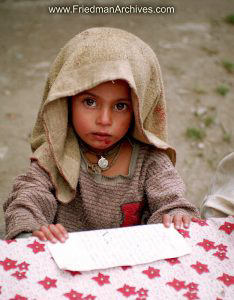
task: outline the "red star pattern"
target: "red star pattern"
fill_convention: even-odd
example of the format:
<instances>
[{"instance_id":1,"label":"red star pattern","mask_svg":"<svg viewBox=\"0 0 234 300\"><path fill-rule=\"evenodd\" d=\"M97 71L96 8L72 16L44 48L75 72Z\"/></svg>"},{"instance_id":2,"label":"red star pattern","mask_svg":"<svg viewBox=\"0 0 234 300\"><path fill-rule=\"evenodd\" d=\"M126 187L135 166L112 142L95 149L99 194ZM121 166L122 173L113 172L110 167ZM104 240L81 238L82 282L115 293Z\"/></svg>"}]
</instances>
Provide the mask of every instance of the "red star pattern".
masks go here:
<instances>
[{"instance_id":1,"label":"red star pattern","mask_svg":"<svg viewBox=\"0 0 234 300\"><path fill-rule=\"evenodd\" d=\"M197 293L194 293L188 292L183 295L184 296L186 297L190 300L197 299L201 299L198 297L197 298Z\"/></svg>"},{"instance_id":2,"label":"red star pattern","mask_svg":"<svg viewBox=\"0 0 234 300\"><path fill-rule=\"evenodd\" d=\"M196 270L198 274L202 274L208 272L209 272L209 270L207 266L207 265L201 263L197 261L197 263L193 265L190 266Z\"/></svg>"},{"instance_id":3,"label":"red star pattern","mask_svg":"<svg viewBox=\"0 0 234 300\"><path fill-rule=\"evenodd\" d=\"M192 218L192 221L199 224L201 226L209 226L206 220L196 219L198 218Z\"/></svg>"},{"instance_id":4,"label":"red star pattern","mask_svg":"<svg viewBox=\"0 0 234 300\"><path fill-rule=\"evenodd\" d=\"M17 265L17 266L21 271L24 270L28 270L28 266L31 265L25 262L23 262Z\"/></svg>"},{"instance_id":5,"label":"red star pattern","mask_svg":"<svg viewBox=\"0 0 234 300\"><path fill-rule=\"evenodd\" d=\"M197 284L193 282L190 283L185 287L188 288L190 292L197 291L198 291L198 284Z\"/></svg>"},{"instance_id":6,"label":"red star pattern","mask_svg":"<svg viewBox=\"0 0 234 300\"><path fill-rule=\"evenodd\" d=\"M134 295L136 294L135 289L135 287L132 287L128 285L124 284L124 286L116 290L122 293L125 297L130 297L128 296Z\"/></svg>"},{"instance_id":7,"label":"red star pattern","mask_svg":"<svg viewBox=\"0 0 234 300\"><path fill-rule=\"evenodd\" d=\"M182 229L178 229L177 231L185 238L190 238L189 231Z\"/></svg>"},{"instance_id":8,"label":"red star pattern","mask_svg":"<svg viewBox=\"0 0 234 300\"><path fill-rule=\"evenodd\" d=\"M35 240L34 239L34 243L32 244L28 244L27 247L32 248L33 252L36 254L39 252L43 252L45 251L44 246L45 248L45 244L40 243Z\"/></svg>"},{"instance_id":9,"label":"red star pattern","mask_svg":"<svg viewBox=\"0 0 234 300\"><path fill-rule=\"evenodd\" d=\"M71 290L69 293L65 293L64 296L71 300L71 299L78 300L83 299L82 296L84 294L79 293L76 291L72 289Z\"/></svg>"},{"instance_id":10,"label":"red star pattern","mask_svg":"<svg viewBox=\"0 0 234 300\"><path fill-rule=\"evenodd\" d=\"M218 248L219 251L227 252L227 246L222 244L220 244L215 247Z\"/></svg>"},{"instance_id":11,"label":"red star pattern","mask_svg":"<svg viewBox=\"0 0 234 300\"><path fill-rule=\"evenodd\" d=\"M181 263L179 259L177 258L170 258L168 259L164 259L171 265L180 264Z\"/></svg>"},{"instance_id":12,"label":"red star pattern","mask_svg":"<svg viewBox=\"0 0 234 300\"><path fill-rule=\"evenodd\" d=\"M15 240L6 240L4 241L8 244L15 242L18 242Z\"/></svg>"},{"instance_id":13,"label":"red star pattern","mask_svg":"<svg viewBox=\"0 0 234 300\"><path fill-rule=\"evenodd\" d=\"M27 278L26 274L25 276L26 272L21 272L17 271L10 276L12 276L16 277L19 281L20 280Z\"/></svg>"},{"instance_id":14,"label":"red star pattern","mask_svg":"<svg viewBox=\"0 0 234 300\"><path fill-rule=\"evenodd\" d=\"M0 261L0 265L2 265L5 271L9 271L8 270L16 268L16 265L17 261L12 260L8 258L7 257L4 261Z\"/></svg>"},{"instance_id":15,"label":"red star pattern","mask_svg":"<svg viewBox=\"0 0 234 300\"><path fill-rule=\"evenodd\" d=\"M54 288L58 287L56 285L57 280L56 279L52 279L46 276L45 279L38 282L40 284L47 290L53 287Z\"/></svg>"},{"instance_id":16,"label":"red star pattern","mask_svg":"<svg viewBox=\"0 0 234 300\"><path fill-rule=\"evenodd\" d=\"M98 276L96 277L92 277L92 279L96 281L100 286L103 286L105 284L110 284L109 278L110 276L102 274L103 273L98 273Z\"/></svg>"},{"instance_id":17,"label":"red star pattern","mask_svg":"<svg viewBox=\"0 0 234 300\"><path fill-rule=\"evenodd\" d=\"M212 250L210 249L214 249L216 248L214 244L215 244L215 243L206 239L203 239L203 242L200 242L196 244L202 247L207 251Z\"/></svg>"},{"instance_id":18,"label":"red star pattern","mask_svg":"<svg viewBox=\"0 0 234 300\"><path fill-rule=\"evenodd\" d=\"M217 278L219 280L223 282L226 286L230 286L230 285L234 284L234 276L229 275L225 273L223 273L223 275Z\"/></svg>"},{"instance_id":19,"label":"red star pattern","mask_svg":"<svg viewBox=\"0 0 234 300\"><path fill-rule=\"evenodd\" d=\"M149 266L147 270L142 271L142 273L146 274L148 277L148 278L152 279L156 277L160 277L160 271L159 269L155 269L155 268Z\"/></svg>"},{"instance_id":20,"label":"red star pattern","mask_svg":"<svg viewBox=\"0 0 234 300\"><path fill-rule=\"evenodd\" d=\"M219 227L219 230L223 230L224 231L228 234L231 234L234 229L234 224L229 222L225 222L224 224Z\"/></svg>"},{"instance_id":21,"label":"red star pattern","mask_svg":"<svg viewBox=\"0 0 234 300\"><path fill-rule=\"evenodd\" d=\"M16 294L14 298L8 299L11 300L26 300L29 299L20 295Z\"/></svg>"},{"instance_id":22,"label":"red star pattern","mask_svg":"<svg viewBox=\"0 0 234 300\"><path fill-rule=\"evenodd\" d=\"M67 272L71 274L72 276L81 275L83 274L79 271L75 271L65 270L65 272Z\"/></svg>"},{"instance_id":23,"label":"red star pattern","mask_svg":"<svg viewBox=\"0 0 234 300\"><path fill-rule=\"evenodd\" d=\"M82 299L84 300L93 300L97 297L95 296L94 296L90 294L88 295L87 296Z\"/></svg>"},{"instance_id":24,"label":"red star pattern","mask_svg":"<svg viewBox=\"0 0 234 300\"><path fill-rule=\"evenodd\" d=\"M148 290L147 290L143 288L142 288L137 291L136 292L140 298L141 300L142 298L143 297L147 297L148 295Z\"/></svg>"},{"instance_id":25,"label":"red star pattern","mask_svg":"<svg viewBox=\"0 0 234 300\"><path fill-rule=\"evenodd\" d=\"M121 266L121 267L124 271L130 268L132 268L132 266Z\"/></svg>"},{"instance_id":26,"label":"red star pattern","mask_svg":"<svg viewBox=\"0 0 234 300\"><path fill-rule=\"evenodd\" d=\"M42 266L46 261L44 258L48 259L49 263L54 263L50 258L51 256L47 250L46 243L39 240L30 239L30 241L21 242L23 246L20 254L17 248L21 245L19 240L0 241L0 249L3 245L3 251L0 256L0 272L3 276L2 286L0 286L0 298L12 300L25 300L34 299L30 293L32 289L38 289L47 294L51 294L53 299L53 293L59 293L62 298L69 299L95 300L100 297L99 293L106 295L112 290L114 299L126 299L145 300L160 295L164 286L165 297L192 300L202 299L202 294L208 283L209 286L209 280L213 280L214 289L212 288L210 292L214 300L222 300L217 291L223 288L227 298L231 297L232 291L234 287L234 274L231 267L232 241L234 226L234 219L230 217L226 219L218 219L213 222L207 221L208 224L199 225L206 221L197 219L190 230L179 230L192 235L192 239L189 240L198 252L192 260L185 260L179 257L164 259L161 267L156 263L142 265L140 268L126 265L118 268L117 274L104 270L88 273L76 271L64 270L59 271L58 277L46 272L47 267L45 266L44 270L33 268L35 253L45 252L37 255L42 261ZM77 285L65 286L61 286L62 278L73 279L73 276L78 276L77 280L87 281L87 290L79 289ZM25 284L27 286L32 280L32 286L28 289L24 289ZM92 287L97 289L96 297L90 293L95 293ZM173 268L173 273L168 277L168 271ZM187 271L181 276L181 267ZM121 281L114 281L121 275ZM136 284L137 280L141 280L142 284ZM206 226L209 224L210 228L206 227L200 228L200 226ZM192 276L188 276L188 272L192 272ZM196 231L192 234L193 226ZM148 283L143 286L145 279ZM134 275L131 279L129 275ZM160 287L155 285L160 283ZM18 290L18 286L23 288ZM166 293L171 293L171 297ZM55 299L59 295L54 295ZM7 288L9 283L10 290Z\"/></svg>"},{"instance_id":27,"label":"red star pattern","mask_svg":"<svg viewBox=\"0 0 234 300\"><path fill-rule=\"evenodd\" d=\"M229 259L229 257L227 257L225 252L218 252L218 251L213 254L213 255L217 257L222 261L225 259Z\"/></svg>"},{"instance_id":28,"label":"red star pattern","mask_svg":"<svg viewBox=\"0 0 234 300\"><path fill-rule=\"evenodd\" d=\"M186 281L180 281L175 278L174 279L172 282L167 282L166 284L171 286L171 287L175 288L176 291L180 291L182 289L186 289L185 282Z\"/></svg>"}]
</instances>

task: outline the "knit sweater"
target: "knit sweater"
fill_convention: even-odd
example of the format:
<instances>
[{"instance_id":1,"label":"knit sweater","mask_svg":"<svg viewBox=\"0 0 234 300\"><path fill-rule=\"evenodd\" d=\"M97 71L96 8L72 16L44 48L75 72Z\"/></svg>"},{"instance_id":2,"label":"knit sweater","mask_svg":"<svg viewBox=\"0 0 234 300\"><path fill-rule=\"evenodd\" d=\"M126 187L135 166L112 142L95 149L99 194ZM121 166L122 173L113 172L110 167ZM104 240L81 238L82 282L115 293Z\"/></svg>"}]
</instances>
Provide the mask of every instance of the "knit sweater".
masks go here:
<instances>
[{"instance_id":1,"label":"knit sweater","mask_svg":"<svg viewBox=\"0 0 234 300\"><path fill-rule=\"evenodd\" d=\"M161 223L163 214L168 214L172 215L179 213L199 217L199 213L196 207L184 198L184 184L170 160L165 152L154 147L135 141L128 175L121 175L108 177L100 174L90 174L87 170L85 163L82 161L80 170L80 174L75 197L69 204L62 204L56 199L54 187L48 174L38 165L37 161L32 161L30 168L26 174L18 176L14 182L13 189L8 199L4 204L6 227L6 239L10 239L15 237L22 232L31 232L38 229L43 225L60 223L65 227L68 232L106 228L110 228L143 224Z\"/></svg>"}]
</instances>

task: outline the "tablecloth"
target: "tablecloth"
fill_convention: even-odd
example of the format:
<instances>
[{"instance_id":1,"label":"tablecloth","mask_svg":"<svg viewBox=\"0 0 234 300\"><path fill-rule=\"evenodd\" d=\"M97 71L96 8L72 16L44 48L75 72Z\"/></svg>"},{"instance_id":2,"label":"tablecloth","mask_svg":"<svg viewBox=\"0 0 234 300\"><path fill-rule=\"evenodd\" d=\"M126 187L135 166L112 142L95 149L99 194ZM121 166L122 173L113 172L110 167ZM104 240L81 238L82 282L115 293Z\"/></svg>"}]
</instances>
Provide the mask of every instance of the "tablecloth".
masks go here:
<instances>
[{"instance_id":1,"label":"tablecloth","mask_svg":"<svg viewBox=\"0 0 234 300\"><path fill-rule=\"evenodd\" d=\"M206 220L193 219L189 230L181 229L179 231L192 247L192 254L177 258L161 260L148 264L133 266L125 266L101 270L84 272L60 270L51 256L46 244L33 237L22 239L0 241L0 299L26 300L69 299L86 299L117 300L128 299L132 300L183 299L203 299L216 300L225 299L234 300L234 216L226 218L214 218Z\"/></svg>"}]
</instances>

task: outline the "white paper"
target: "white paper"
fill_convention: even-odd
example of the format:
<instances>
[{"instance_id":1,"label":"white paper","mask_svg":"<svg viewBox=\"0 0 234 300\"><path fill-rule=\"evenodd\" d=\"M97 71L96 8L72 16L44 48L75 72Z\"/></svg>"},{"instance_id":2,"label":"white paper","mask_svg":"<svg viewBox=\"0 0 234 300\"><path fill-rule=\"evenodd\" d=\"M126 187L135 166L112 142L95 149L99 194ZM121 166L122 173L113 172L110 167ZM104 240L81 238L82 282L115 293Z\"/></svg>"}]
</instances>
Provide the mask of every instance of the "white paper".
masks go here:
<instances>
[{"instance_id":1,"label":"white paper","mask_svg":"<svg viewBox=\"0 0 234 300\"><path fill-rule=\"evenodd\" d=\"M119 266L130 266L147 263L161 259L179 257L191 253L191 247L179 233L175 230L173 226L166 228L161 224L155 224L151 225L144 225L110 229L105 229L70 233L68 238L65 243L58 242L55 244L49 243L47 244L52 255L59 268L67 270L78 271L85 271L98 269L102 269Z\"/></svg>"}]
</instances>

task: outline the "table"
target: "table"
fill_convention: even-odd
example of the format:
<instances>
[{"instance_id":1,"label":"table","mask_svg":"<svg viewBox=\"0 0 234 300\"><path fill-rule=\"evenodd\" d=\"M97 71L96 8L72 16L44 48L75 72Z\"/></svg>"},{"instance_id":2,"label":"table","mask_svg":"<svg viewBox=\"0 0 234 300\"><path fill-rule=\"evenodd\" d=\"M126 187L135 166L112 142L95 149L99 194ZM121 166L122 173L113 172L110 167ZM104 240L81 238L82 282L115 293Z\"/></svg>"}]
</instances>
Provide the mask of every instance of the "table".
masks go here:
<instances>
[{"instance_id":1,"label":"table","mask_svg":"<svg viewBox=\"0 0 234 300\"><path fill-rule=\"evenodd\" d=\"M192 254L177 258L162 260L147 264L135 266L126 266L102 270L84 272L64 271L59 269L51 256L46 244L33 237L18 240L0 241L0 299L36 300L59 299L87 299L115 300L130 299L138 300L177 299L200 299L207 300L234 299L234 217L216 218L206 220L193 219L189 230L180 229L180 232L192 247Z\"/></svg>"}]
</instances>

